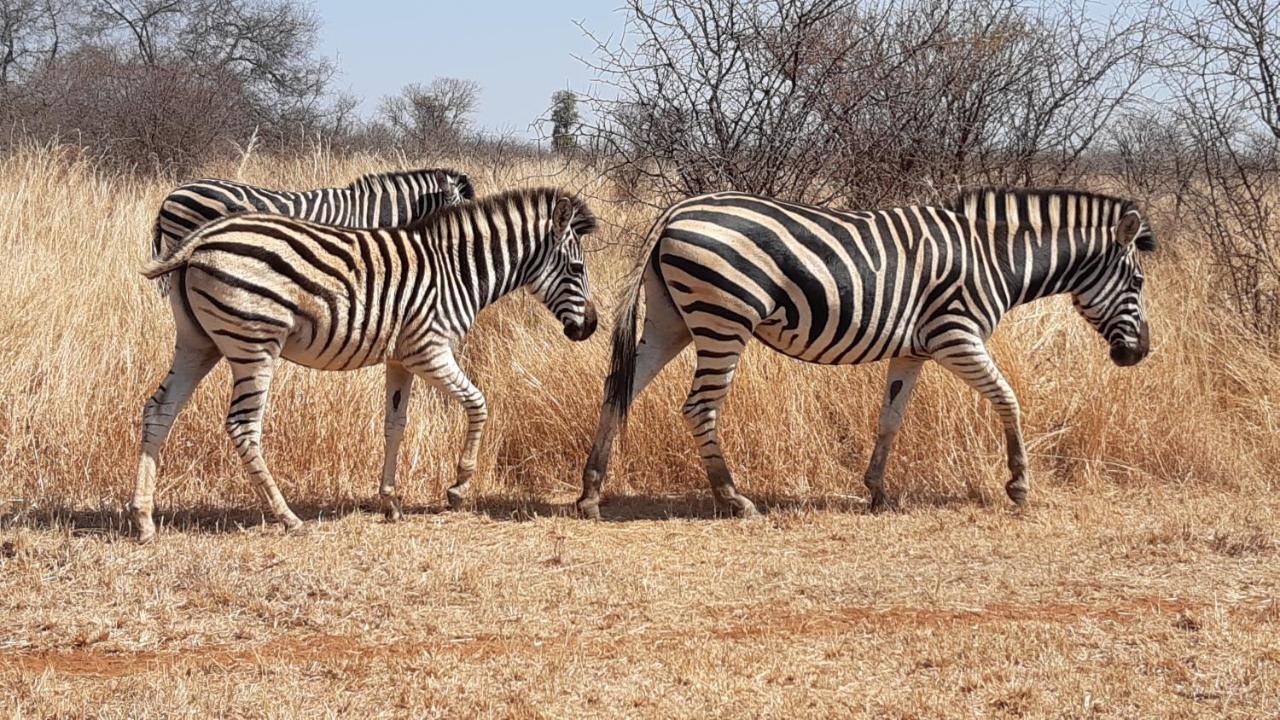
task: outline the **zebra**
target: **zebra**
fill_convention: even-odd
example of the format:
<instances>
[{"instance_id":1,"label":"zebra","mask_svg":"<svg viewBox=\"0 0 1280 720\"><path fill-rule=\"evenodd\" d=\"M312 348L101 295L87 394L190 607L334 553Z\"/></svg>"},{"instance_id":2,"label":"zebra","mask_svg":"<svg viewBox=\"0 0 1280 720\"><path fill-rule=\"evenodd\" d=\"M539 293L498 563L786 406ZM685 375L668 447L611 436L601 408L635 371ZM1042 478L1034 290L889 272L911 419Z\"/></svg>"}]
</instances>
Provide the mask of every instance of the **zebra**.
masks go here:
<instances>
[{"instance_id":1,"label":"zebra","mask_svg":"<svg viewBox=\"0 0 1280 720\"><path fill-rule=\"evenodd\" d=\"M302 192L271 190L229 180L203 179L187 183L170 192L162 202L153 226L152 260L164 258L186 237L203 225L229 215L250 212L274 213L330 225L361 228L391 227L409 224L440 208L475 198L474 188L468 176L456 170L436 168L364 175L345 187L325 188ZM168 277L160 277L157 282L162 296L169 293Z\"/></svg>"},{"instance_id":2,"label":"zebra","mask_svg":"<svg viewBox=\"0 0 1280 720\"><path fill-rule=\"evenodd\" d=\"M1136 251L1155 251L1157 239L1138 207L1130 200L1079 191L985 188L963 193L947 206L920 206L858 212L836 211L727 191L693 198L670 207L651 228L640 265L619 310L604 400L577 507L583 517L599 518L600 494L613 443L635 396L689 343L696 348L696 370L682 413L696 441L717 505L744 517L757 514L754 504L737 491L718 439L719 415L746 343L752 336L781 353L813 363L837 365L889 360L877 438L864 478L875 513L894 507L884 490L884 466L923 364L932 358L993 403L1005 430L1010 478L1005 489L1013 503L1024 505L1031 485L1017 399L988 352L986 343L1002 316L1015 306L1053 294L1071 293L1076 310L1109 342L1112 361L1121 366L1136 365L1150 352L1150 334L1142 300L1144 276ZM643 328L637 343L638 308L642 291L645 302Z\"/></svg>"},{"instance_id":3,"label":"zebra","mask_svg":"<svg viewBox=\"0 0 1280 720\"><path fill-rule=\"evenodd\" d=\"M234 382L225 427L262 502L290 532L301 527L270 474L261 452L262 422L274 365L281 357L317 370L350 370L381 363L386 364L384 464L380 489L381 508L390 521L401 516L394 475L414 376L438 387L464 407L468 423L454 483L447 493L450 506L460 508L474 470L480 438L488 416L487 401L457 363L452 346L465 335L482 308L524 286L562 323L564 335L575 342L589 338L598 326L580 238L597 229L595 214L574 194L551 188L512 191L441 210L404 228L341 229L277 215L247 214L228 217L206 225L142 272L149 279L171 274L174 279L176 346L170 373L144 406L138 477L131 508L143 543L156 536L152 515L158 456L175 419L201 379L225 356Z\"/></svg>"}]
</instances>

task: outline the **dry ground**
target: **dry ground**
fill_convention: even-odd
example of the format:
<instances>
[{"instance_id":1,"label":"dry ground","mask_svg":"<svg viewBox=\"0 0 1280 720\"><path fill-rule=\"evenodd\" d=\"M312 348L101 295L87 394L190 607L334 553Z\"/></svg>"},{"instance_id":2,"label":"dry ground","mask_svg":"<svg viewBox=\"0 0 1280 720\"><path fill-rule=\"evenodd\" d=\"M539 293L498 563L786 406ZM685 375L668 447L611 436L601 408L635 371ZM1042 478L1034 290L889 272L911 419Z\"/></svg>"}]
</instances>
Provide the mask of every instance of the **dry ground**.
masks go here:
<instances>
[{"instance_id":1,"label":"dry ground","mask_svg":"<svg viewBox=\"0 0 1280 720\"><path fill-rule=\"evenodd\" d=\"M705 482L678 411L691 371L688 357L673 365L638 402L607 487L606 522L592 525L559 514L575 492L598 408L608 337L571 345L537 303L516 297L487 313L464 347L464 363L492 403L472 513L436 514L459 447L462 413L427 392L415 392L401 465L401 489L419 511L393 527L358 509L375 493L381 454L381 372L327 374L287 368L276 377L265 442L268 461L311 534L291 539L263 526L221 426L230 386L224 367L203 384L172 435L161 466L158 504L167 523L155 547L139 548L121 536L120 509L134 482L140 408L168 367L172 338L167 306L139 276L156 207L171 181L107 175L59 150L37 149L0 160L0 678L0 717L341 715L643 716L1132 717L1280 717L1280 361L1220 308L1196 226L1151 207L1164 248L1146 267L1155 351L1139 368L1113 368L1102 343L1063 299L1022 307L1003 322L993 352L1022 400L1034 480L1031 508L1015 513L1004 498L1004 442L993 414L970 390L934 367L925 371L885 479L904 510L881 518L864 514L860 476L872 446L884 369L808 367L756 348L747 354L726 411L725 448L744 492L771 510L750 523L711 519ZM583 169L544 162L490 166L457 157L482 191L550 183L582 192L604 221L587 261L606 318L631 261L623 246L653 222L653 210L616 201L616 190ZM284 188L336 184L405 162L375 158L337 159L319 155L209 168L208 173Z\"/></svg>"},{"instance_id":2,"label":"dry ground","mask_svg":"<svg viewBox=\"0 0 1280 720\"><path fill-rule=\"evenodd\" d=\"M607 510L617 521L596 524L554 515L555 508L484 500L475 514L417 514L395 526L362 512L320 519L304 537L285 537L274 527L190 526L170 530L155 547L139 547L104 527L109 518L86 515L62 526L9 532L0 562L0 705L11 716L202 717L381 715L552 717L777 717L869 715L879 717L1274 717L1280 710L1280 538L1274 520L1280 501L1210 491L1048 491L1030 511L958 500L882 517L865 515L858 504L817 510L775 501L766 518L744 522L683 515L690 509L710 510L695 499L618 499Z\"/></svg>"}]
</instances>

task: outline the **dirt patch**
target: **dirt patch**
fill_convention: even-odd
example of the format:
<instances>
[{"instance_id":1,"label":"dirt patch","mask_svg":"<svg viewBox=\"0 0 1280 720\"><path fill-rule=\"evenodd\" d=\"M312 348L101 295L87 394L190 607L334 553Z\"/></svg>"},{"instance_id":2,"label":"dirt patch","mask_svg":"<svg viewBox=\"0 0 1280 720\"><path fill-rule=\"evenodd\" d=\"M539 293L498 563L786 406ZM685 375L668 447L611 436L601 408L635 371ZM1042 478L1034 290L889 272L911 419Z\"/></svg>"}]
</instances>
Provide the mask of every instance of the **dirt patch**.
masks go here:
<instances>
[{"instance_id":1,"label":"dirt patch","mask_svg":"<svg viewBox=\"0 0 1280 720\"><path fill-rule=\"evenodd\" d=\"M684 643L698 634L694 631L641 633L613 639L602 645L580 635L541 637L518 635L485 635L402 640L388 643L368 642L352 636L316 635L295 638L283 637L253 646L210 645L181 650L115 652L89 649L0 652L0 670L15 669L38 674L51 671L65 676L110 678L165 671L184 666L231 672L268 665L349 664L361 665L383 660L407 661L426 655L477 660L549 650L548 646L569 646L576 653L617 655L621 645L655 645ZM981 608L847 607L798 613L790 606L769 605L734 613L736 620L725 617L709 633L720 640L741 641L765 635L812 637L847 631L999 623L1035 623L1066 624L1087 620L1129 624L1151 614L1182 616L1203 606L1198 603L1166 598L1139 598L1112 605L1055 604L1037 605L995 604Z\"/></svg>"},{"instance_id":2,"label":"dirt patch","mask_svg":"<svg viewBox=\"0 0 1280 720\"><path fill-rule=\"evenodd\" d=\"M750 619L714 634L725 639L742 639L766 633L794 635L817 635L870 626L890 629L897 627L928 627L998 623L1034 623L1065 624L1086 620L1125 623L1136 622L1141 616L1153 613L1179 615L1203 606L1199 603L1176 599L1156 598L1134 598L1121 603L1102 606L1066 603L1037 605L995 604L981 608L849 607L798 613L786 606L761 606L749 611L745 616Z\"/></svg>"}]
</instances>

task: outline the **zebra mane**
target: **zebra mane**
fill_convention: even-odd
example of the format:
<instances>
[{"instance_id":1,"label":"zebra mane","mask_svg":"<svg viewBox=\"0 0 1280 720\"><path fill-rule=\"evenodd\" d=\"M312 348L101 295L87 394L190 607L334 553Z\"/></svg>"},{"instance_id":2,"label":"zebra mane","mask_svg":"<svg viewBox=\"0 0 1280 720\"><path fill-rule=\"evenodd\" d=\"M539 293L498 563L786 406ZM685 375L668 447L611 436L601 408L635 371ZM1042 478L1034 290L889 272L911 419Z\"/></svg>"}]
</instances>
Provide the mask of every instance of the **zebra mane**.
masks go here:
<instances>
[{"instance_id":1,"label":"zebra mane","mask_svg":"<svg viewBox=\"0 0 1280 720\"><path fill-rule=\"evenodd\" d=\"M975 219L985 219L988 201L993 198L998 217L1003 215L1007 202L1011 197L1020 204L1033 200L1041 200L1056 196L1064 199L1070 197L1087 201L1098 201L1119 205L1121 214L1136 209L1136 203L1130 199L1108 194L1059 187L1045 188L1019 188L988 186L963 191L944 206L948 209L962 215L972 214ZM1139 237L1137 248L1143 251L1154 251L1156 247L1155 236L1148 232ZM1076 226L1085 227L1084 223L1078 222Z\"/></svg>"},{"instance_id":2,"label":"zebra mane","mask_svg":"<svg viewBox=\"0 0 1280 720\"><path fill-rule=\"evenodd\" d=\"M423 169L374 173L361 176L349 184L347 188L353 190L372 187L394 187L397 179L413 176L432 176L441 184L451 176L464 200L472 200L475 196L474 186L466 174L450 168L428 168Z\"/></svg>"},{"instance_id":3,"label":"zebra mane","mask_svg":"<svg viewBox=\"0 0 1280 720\"><path fill-rule=\"evenodd\" d=\"M439 223L443 224L456 217L462 220L474 210L484 214L503 210L513 205L542 205L550 211L560 199L567 200L573 204L574 210L572 224L575 233L580 236L594 232L598 226L597 218L584 201L574 192L552 187L538 187L511 190L491 195L455 206L442 208L407 226L411 229L427 229Z\"/></svg>"}]
</instances>

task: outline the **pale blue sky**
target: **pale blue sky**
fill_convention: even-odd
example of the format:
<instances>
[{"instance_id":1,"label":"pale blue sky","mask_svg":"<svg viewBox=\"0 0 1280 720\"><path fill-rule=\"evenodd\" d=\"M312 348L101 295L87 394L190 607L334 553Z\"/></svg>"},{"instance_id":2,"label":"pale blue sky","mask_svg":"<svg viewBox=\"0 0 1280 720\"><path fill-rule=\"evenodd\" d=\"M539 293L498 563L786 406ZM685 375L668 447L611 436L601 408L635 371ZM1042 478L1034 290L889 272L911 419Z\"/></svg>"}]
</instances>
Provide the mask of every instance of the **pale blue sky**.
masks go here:
<instances>
[{"instance_id":1,"label":"pale blue sky","mask_svg":"<svg viewBox=\"0 0 1280 720\"><path fill-rule=\"evenodd\" d=\"M529 124L548 108L551 93L557 89L587 90L593 73L571 56L590 56L594 46L573 23L582 20L592 31L603 36L620 31L624 17L613 10L621 4L615 0L557 0L553 1L485 0L420 1L410 0L313 0L322 23L320 52L337 61L340 73L334 86L364 98L363 112L371 113L382 96L392 94L410 82L428 82L439 75L475 80L483 88L476 123L487 130L530 136Z\"/></svg>"},{"instance_id":2,"label":"pale blue sky","mask_svg":"<svg viewBox=\"0 0 1280 720\"><path fill-rule=\"evenodd\" d=\"M340 73L333 87L361 97L363 113L372 114L382 96L396 93L403 85L445 76L476 80L482 88L480 103L475 119L478 126L487 131L536 137L529 125L547 110L551 93L557 89L588 90L594 73L572 56L591 57L594 45L573 22L581 21L601 39L621 33L625 18L619 10L621 0L311 0L322 23L320 52L337 62ZM1090 12L1103 19L1114 13L1119 0L1088 0ZM1118 3L1138 5L1133 0Z\"/></svg>"}]
</instances>

